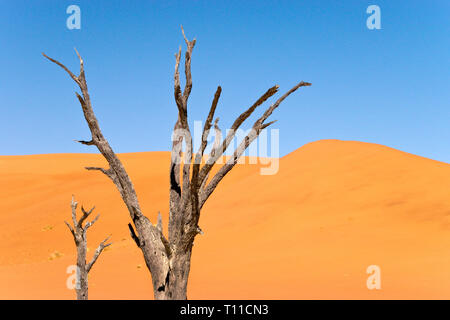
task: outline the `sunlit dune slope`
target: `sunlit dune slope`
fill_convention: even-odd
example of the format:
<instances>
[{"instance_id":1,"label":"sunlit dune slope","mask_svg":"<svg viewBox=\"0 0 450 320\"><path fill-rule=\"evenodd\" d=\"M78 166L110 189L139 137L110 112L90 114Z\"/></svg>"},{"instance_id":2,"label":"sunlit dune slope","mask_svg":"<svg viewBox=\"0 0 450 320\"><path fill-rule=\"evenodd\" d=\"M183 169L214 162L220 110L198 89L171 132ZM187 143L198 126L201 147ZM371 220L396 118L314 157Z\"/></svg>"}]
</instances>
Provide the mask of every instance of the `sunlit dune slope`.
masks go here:
<instances>
[{"instance_id":1,"label":"sunlit dune slope","mask_svg":"<svg viewBox=\"0 0 450 320\"><path fill-rule=\"evenodd\" d=\"M450 165L406 153L380 145L352 141L322 140L306 145L279 160L279 172L274 175L260 175L259 165L240 164L226 177L204 207L200 223L205 235L196 237L188 294L189 299L316 299L363 299L424 298L450 299L450 200L448 196L450 181ZM0 156L0 298L51 299L73 299L75 291L67 289L67 267L75 262L75 249L71 235L63 221L70 219L70 201L72 193L84 207L96 206L96 212L101 214L99 221L89 230L88 245L91 255L99 242L111 232L114 245L99 258L90 275L90 299L152 299L150 277L140 252L128 234L129 216L114 185L102 173L85 171L84 166L99 166L105 163L100 156L89 154L54 154L29 156ZM155 223L158 210L163 214L163 222L167 224L170 154L166 152L120 154L135 185L144 213ZM381 268L381 290L368 290L366 268L375 264Z\"/></svg>"}]
</instances>

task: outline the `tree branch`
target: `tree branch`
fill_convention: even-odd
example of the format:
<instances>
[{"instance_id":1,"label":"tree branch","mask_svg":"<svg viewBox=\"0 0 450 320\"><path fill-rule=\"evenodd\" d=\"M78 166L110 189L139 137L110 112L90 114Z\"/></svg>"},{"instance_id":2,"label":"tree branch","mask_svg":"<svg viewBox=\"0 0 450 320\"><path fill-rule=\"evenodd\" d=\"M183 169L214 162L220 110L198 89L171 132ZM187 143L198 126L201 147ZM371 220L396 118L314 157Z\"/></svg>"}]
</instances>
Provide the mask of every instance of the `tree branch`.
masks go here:
<instances>
[{"instance_id":1,"label":"tree branch","mask_svg":"<svg viewBox=\"0 0 450 320\"><path fill-rule=\"evenodd\" d=\"M264 123L264 122L281 103L282 102L291 94L301 87L307 86L311 86L311 83L301 81L287 92L281 97L272 105L266 110L261 118L259 118L257 122L260 124Z\"/></svg>"},{"instance_id":2,"label":"tree branch","mask_svg":"<svg viewBox=\"0 0 450 320\"><path fill-rule=\"evenodd\" d=\"M75 235L74 229L72 227L67 221L64 221L67 226L72 234L75 240L76 240Z\"/></svg>"},{"instance_id":3,"label":"tree branch","mask_svg":"<svg viewBox=\"0 0 450 320\"><path fill-rule=\"evenodd\" d=\"M86 145L90 146L91 145L95 145L94 141L92 140L88 141L80 140L73 140L76 142Z\"/></svg>"},{"instance_id":4,"label":"tree branch","mask_svg":"<svg viewBox=\"0 0 450 320\"><path fill-rule=\"evenodd\" d=\"M45 57L65 70L78 85L81 91L82 96L76 93L82 107L83 113L92 135L92 140L83 144L92 145L96 145L100 152L110 165L110 169L106 170L100 168L88 167L87 170L98 170L106 174L110 177L114 177L113 181L119 190L133 220L142 216L142 214L134 187L122 163L113 150L103 135L92 107L85 76L84 63L79 53L75 50L80 62L80 73L78 77L73 74L70 70L61 63L56 60L49 57L43 53L44 57Z\"/></svg>"},{"instance_id":5,"label":"tree branch","mask_svg":"<svg viewBox=\"0 0 450 320\"><path fill-rule=\"evenodd\" d=\"M85 211L84 207L82 205L81 210L83 214L83 215L80 219L77 226L80 227L82 227L82 224L87 217L92 213L95 208L95 206L88 211Z\"/></svg>"},{"instance_id":6,"label":"tree branch","mask_svg":"<svg viewBox=\"0 0 450 320\"><path fill-rule=\"evenodd\" d=\"M198 183L198 175L204 152L207 146L207 141L214 116L215 112L222 90L219 85L214 96L211 107L204 125L201 140L201 144L195 158L193 166L192 181L193 186L194 184L194 190ZM216 119L217 124L218 119Z\"/></svg>"},{"instance_id":7,"label":"tree branch","mask_svg":"<svg viewBox=\"0 0 450 320\"><path fill-rule=\"evenodd\" d=\"M80 83L79 78L72 73L68 68L58 61L53 59L49 57L44 53L42 53L43 56L52 62L56 64L66 71L69 75L76 83L80 85Z\"/></svg>"},{"instance_id":8,"label":"tree branch","mask_svg":"<svg viewBox=\"0 0 450 320\"><path fill-rule=\"evenodd\" d=\"M256 139L259 134L255 129L252 129L250 133L246 136L239 146L234 152L233 154L214 176L206 187L201 191L200 195L199 204L200 208L202 208L204 204L211 194L215 189L219 183L224 177L235 165L244 152L251 143Z\"/></svg>"},{"instance_id":9,"label":"tree branch","mask_svg":"<svg viewBox=\"0 0 450 320\"><path fill-rule=\"evenodd\" d=\"M106 243L110 238L112 236L108 236L105 240L102 241L96 250L91 260L87 265L86 269L88 273L89 273L91 269L104 249L112 244L113 243Z\"/></svg>"},{"instance_id":10,"label":"tree branch","mask_svg":"<svg viewBox=\"0 0 450 320\"><path fill-rule=\"evenodd\" d=\"M200 192L199 206L201 208L220 182L225 176L235 165L239 159L248 147L259 135L261 131L277 121L276 120L268 123L263 123L281 103L287 97L301 87L305 86L309 86L312 84L301 81L287 92L268 108L258 120L256 120L250 132L243 140L234 152L232 156L221 168L211 180L209 184ZM238 128L243 121L240 120L245 119L254 111L251 111L253 105L234 122L236 123ZM276 86L268 90L267 95L270 90L278 89L278 87ZM208 174L211 169L205 170ZM225 145L226 140L230 135L228 135L224 142ZM211 159L217 159L216 155ZM202 172L208 163L202 168ZM202 178L201 174L199 178ZM214 165L215 162L211 164ZM238 119L242 117L242 119Z\"/></svg>"},{"instance_id":11,"label":"tree branch","mask_svg":"<svg viewBox=\"0 0 450 320\"><path fill-rule=\"evenodd\" d=\"M71 206L72 219L74 227L78 226L77 225L77 222L76 211L78 203L75 201L74 196L75 195L72 195Z\"/></svg>"},{"instance_id":12,"label":"tree branch","mask_svg":"<svg viewBox=\"0 0 450 320\"><path fill-rule=\"evenodd\" d=\"M187 107L187 103L192 87L191 63L191 60L192 52L196 42L196 41L195 37L193 41L189 41L186 36L183 27L181 26L182 33L187 46L187 50L185 54L185 73L186 81L184 90L183 95L184 108L186 111Z\"/></svg>"},{"instance_id":13,"label":"tree branch","mask_svg":"<svg viewBox=\"0 0 450 320\"><path fill-rule=\"evenodd\" d=\"M180 45L178 53L175 54L176 64L175 62L174 84L174 95L177 106L178 107L179 115L178 119L184 124L186 120L186 111L184 110L184 106L183 95L181 89L179 71L179 67L181 56L181 47Z\"/></svg>"},{"instance_id":14,"label":"tree branch","mask_svg":"<svg viewBox=\"0 0 450 320\"><path fill-rule=\"evenodd\" d=\"M191 60L192 52L197 40L189 41L187 38L182 27L181 27L183 35L187 48L185 55L185 73L186 81L183 93L180 84L179 68L181 57L181 46L175 57L174 90L175 101L178 109L178 118L174 128L170 170L170 196L169 239L171 239L174 231L179 229L181 221L183 217L179 216L175 217L173 214L179 206L181 206L189 200L191 179L190 178L190 170L193 154L193 145L187 117L187 104L192 88ZM181 159L182 143L184 139L186 147L184 154L182 174L183 178L182 187L180 185Z\"/></svg>"},{"instance_id":15,"label":"tree branch","mask_svg":"<svg viewBox=\"0 0 450 320\"><path fill-rule=\"evenodd\" d=\"M255 103L238 117L234 122L231 128L228 132L226 137L223 142L221 147L214 148L212 152L213 156L208 159L206 163L202 168L199 175L199 181L202 182L206 175L211 170L215 163L223 154L226 150L233 139L236 133L236 131L240 126L255 110L259 106L272 96L278 91L278 85L276 85L266 91Z\"/></svg>"},{"instance_id":16,"label":"tree branch","mask_svg":"<svg viewBox=\"0 0 450 320\"><path fill-rule=\"evenodd\" d=\"M85 228L86 232L87 230L87 229L91 227L99 218L100 215L98 215L91 221L86 223Z\"/></svg>"}]
</instances>

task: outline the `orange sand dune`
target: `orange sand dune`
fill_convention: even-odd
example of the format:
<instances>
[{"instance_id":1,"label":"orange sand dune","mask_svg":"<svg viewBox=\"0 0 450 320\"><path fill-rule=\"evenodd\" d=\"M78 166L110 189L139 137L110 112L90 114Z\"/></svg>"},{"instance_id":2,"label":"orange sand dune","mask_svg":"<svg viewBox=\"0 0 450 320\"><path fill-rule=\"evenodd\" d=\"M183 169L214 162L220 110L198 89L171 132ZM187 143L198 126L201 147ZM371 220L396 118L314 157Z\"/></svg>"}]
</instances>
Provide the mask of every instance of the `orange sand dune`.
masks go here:
<instances>
[{"instance_id":1,"label":"orange sand dune","mask_svg":"<svg viewBox=\"0 0 450 320\"><path fill-rule=\"evenodd\" d=\"M350 299L434 298L450 300L450 165L405 153L380 145L349 141L324 140L308 144L281 159L279 173L272 176L259 175L259 165L238 165L223 181L203 209L200 225L206 234L197 237L195 242L188 296L192 299ZM127 227L129 216L113 184L101 173L84 171L83 166L103 165L101 156L89 154L53 154L29 156L0 156L0 299L74 299L75 292L66 288L67 267L75 262L75 248L70 234L63 222L70 219L70 201L72 193L85 207L96 206L101 219L89 231L88 245L91 254L102 239L111 232L114 243L100 258L90 273L90 299L152 299L150 277L140 252L130 238ZM158 211L163 212L163 220L167 224L169 152L164 152L120 154L134 182L144 213L154 222ZM381 290L368 290L366 269L369 265L378 265L381 269Z\"/></svg>"}]
</instances>

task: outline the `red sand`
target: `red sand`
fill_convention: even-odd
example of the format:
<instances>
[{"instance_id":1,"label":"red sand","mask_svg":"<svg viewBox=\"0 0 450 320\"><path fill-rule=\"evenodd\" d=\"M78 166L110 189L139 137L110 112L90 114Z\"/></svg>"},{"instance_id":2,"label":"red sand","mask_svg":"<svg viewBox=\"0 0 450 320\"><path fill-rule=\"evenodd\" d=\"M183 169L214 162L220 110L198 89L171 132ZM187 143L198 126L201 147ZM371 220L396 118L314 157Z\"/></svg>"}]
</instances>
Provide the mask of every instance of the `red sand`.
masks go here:
<instances>
[{"instance_id":1,"label":"red sand","mask_svg":"<svg viewBox=\"0 0 450 320\"><path fill-rule=\"evenodd\" d=\"M188 294L189 299L390 299L400 298L450 299L450 198L448 194L450 182L450 165L399 151L380 145L349 141L323 140L306 145L281 159L278 175L261 176L257 165L238 165L223 181L203 209L200 224L205 234L196 238ZM114 185L102 173L85 171L82 167L100 165L104 162L100 156L89 154L53 154L45 155L0 157L0 299L74 299L75 292L66 288L67 267L75 262L75 249L71 235L63 221L70 219L70 201L72 193L85 208L95 205L101 217L87 235L91 255L99 242L111 232L114 244L99 259L90 274L90 299L152 299L152 293L150 277L140 252L128 235L129 216ZM144 213L155 223L158 210L163 213L163 223L167 225L169 152L149 152L120 155L135 185ZM381 290L368 290L366 286L366 267L377 264L381 269Z\"/></svg>"}]
</instances>

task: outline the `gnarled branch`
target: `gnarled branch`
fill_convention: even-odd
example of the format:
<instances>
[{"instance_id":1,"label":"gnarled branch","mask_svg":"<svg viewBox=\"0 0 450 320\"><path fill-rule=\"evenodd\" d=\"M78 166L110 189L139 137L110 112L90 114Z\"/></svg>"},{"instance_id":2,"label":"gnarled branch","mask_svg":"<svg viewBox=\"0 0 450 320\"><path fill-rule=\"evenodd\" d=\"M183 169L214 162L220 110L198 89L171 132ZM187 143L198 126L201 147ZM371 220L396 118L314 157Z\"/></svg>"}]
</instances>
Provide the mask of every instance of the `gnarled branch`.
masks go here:
<instances>
[{"instance_id":1,"label":"gnarled branch","mask_svg":"<svg viewBox=\"0 0 450 320\"><path fill-rule=\"evenodd\" d=\"M239 159L248 147L259 135L261 131L277 121L275 120L265 124L264 122L281 103L284 99L301 87L305 86L309 86L312 84L302 81L288 91L266 110L260 118L256 120L252 127L251 131L247 135L240 144L231 157L219 170L206 187L202 190L200 190L200 197L199 204L201 208L220 182L225 176L235 165ZM248 115L247 112L253 108L251 108L244 113L239 117L248 118L252 111ZM276 86L268 90L279 88ZM229 136L228 134L226 139L225 137L224 144ZM207 163L203 168L204 168L209 164ZM210 169L205 172L209 173ZM203 179L207 179L206 175ZM201 180L203 184L205 181ZM236 120L235 123L239 123ZM216 157L215 155L212 159Z\"/></svg>"},{"instance_id":2,"label":"gnarled branch","mask_svg":"<svg viewBox=\"0 0 450 320\"><path fill-rule=\"evenodd\" d=\"M169 243L172 238L177 238L176 234L180 233L182 226L182 216L172 214L180 209L189 199L190 194L189 192L191 180L190 177L190 170L193 154L193 144L188 122L187 117L187 104L192 88L191 59L196 40L189 41L186 36L181 26L183 35L187 48L185 55L185 75L186 81L183 93L181 90L179 68L181 57L181 47L175 55L174 92L175 101L178 109L178 118L174 128L172 149L171 153L170 176L170 203L169 226ZM184 139L186 147L183 160L181 162L182 145ZM182 169L182 186L180 181L181 165L182 162L184 163Z\"/></svg>"},{"instance_id":3,"label":"gnarled branch","mask_svg":"<svg viewBox=\"0 0 450 320\"><path fill-rule=\"evenodd\" d=\"M195 157L193 166L192 181L193 190L195 193L198 183L198 179L197 179L204 152L207 146L207 141L210 131L215 112L222 90L220 86L218 86L209 112L204 125L202 134L201 139L201 143L198 151ZM215 126L217 127L218 117L215 122Z\"/></svg>"},{"instance_id":4,"label":"gnarled branch","mask_svg":"<svg viewBox=\"0 0 450 320\"><path fill-rule=\"evenodd\" d=\"M112 179L119 190L133 220L142 216L142 214L134 187L122 163L113 150L101 131L99 124L92 107L85 75L83 59L75 48L80 64L80 74L76 76L66 67L58 61L49 57L43 53L42 55L65 70L78 85L81 91L81 95L76 93L77 97L80 102L86 121L91 132L92 139L89 141L82 140L78 142L88 145L95 145L100 152L110 165L110 169L107 170L99 168L88 167L87 170L99 170L110 177L113 176L117 179Z\"/></svg>"},{"instance_id":5,"label":"gnarled branch","mask_svg":"<svg viewBox=\"0 0 450 320\"><path fill-rule=\"evenodd\" d=\"M88 273L89 273L92 267L95 263L100 255L104 249L112 244L113 243L107 243L111 236L109 236L101 242L95 252L94 255L89 263L88 263L86 268Z\"/></svg>"},{"instance_id":6,"label":"gnarled branch","mask_svg":"<svg viewBox=\"0 0 450 320\"><path fill-rule=\"evenodd\" d=\"M279 87L276 85L269 89L251 106L236 119L228 132L226 137L223 141L221 147L217 147L213 149L211 153L214 154L207 161L201 170L199 176L199 180L200 184L212 168L217 161L224 153L235 136L237 130L241 125L255 110L259 106L272 96L277 92Z\"/></svg>"}]
</instances>

